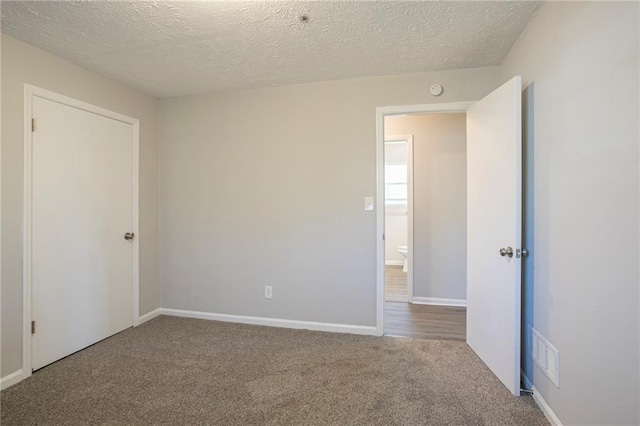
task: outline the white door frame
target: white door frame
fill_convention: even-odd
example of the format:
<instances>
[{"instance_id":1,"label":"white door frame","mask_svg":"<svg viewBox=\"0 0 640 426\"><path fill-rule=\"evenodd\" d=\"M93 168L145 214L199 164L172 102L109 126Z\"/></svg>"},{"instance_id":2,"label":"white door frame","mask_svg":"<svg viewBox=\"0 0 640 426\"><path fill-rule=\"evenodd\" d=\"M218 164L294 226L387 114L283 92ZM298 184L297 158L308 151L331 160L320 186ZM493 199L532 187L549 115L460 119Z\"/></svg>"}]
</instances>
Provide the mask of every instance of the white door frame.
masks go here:
<instances>
[{"instance_id":1,"label":"white door frame","mask_svg":"<svg viewBox=\"0 0 640 426\"><path fill-rule=\"evenodd\" d=\"M406 211L407 229L407 284L408 302L412 304L413 296L413 141L414 137L411 133L406 135L390 135L386 137L384 143L400 141L405 141L407 148L407 207ZM385 219L387 214L385 205Z\"/></svg>"},{"instance_id":2,"label":"white door frame","mask_svg":"<svg viewBox=\"0 0 640 426\"><path fill-rule=\"evenodd\" d=\"M133 137L132 216L132 232L137 236L132 240L133 248L133 263L132 267L133 275L133 325L137 326L139 322L139 237L139 173L139 120L83 102L28 84L24 84L23 141L24 154L23 165L23 318L23 333L22 380L32 375L32 336L31 331L32 309L32 279L31 275L32 267L32 173L33 169L32 158L33 147L32 140L32 124L33 98L38 97L126 123L132 125Z\"/></svg>"},{"instance_id":3,"label":"white door frame","mask_svg":"<svg viewBox=\"0 0 640 426\"><path fill-rule=\"evenodd\" d=\"M396 115L431 113L453 113L466 112L475 102L465 102L441 103L382 107L376 108L376 160L377 182L376 223L376 304L376 335L380 336L384 335L384 311L385 299L384 288L385 244L384 240L385 220L384 181L384 116ZM413 244L412 228L411 233L411 243ZM411 271L413 262L409 261Z\"/></svg>"}]
</instances>

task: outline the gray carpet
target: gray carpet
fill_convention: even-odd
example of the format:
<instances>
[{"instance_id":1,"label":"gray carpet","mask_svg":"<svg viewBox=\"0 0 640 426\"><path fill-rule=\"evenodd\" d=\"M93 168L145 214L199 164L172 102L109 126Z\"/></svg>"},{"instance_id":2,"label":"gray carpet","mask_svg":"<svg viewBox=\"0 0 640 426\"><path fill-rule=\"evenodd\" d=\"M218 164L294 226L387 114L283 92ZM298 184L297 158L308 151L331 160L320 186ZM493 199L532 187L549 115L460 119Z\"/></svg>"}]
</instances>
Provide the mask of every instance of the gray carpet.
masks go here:
<instances>
[{"instance_id":1,"label":"gray carpet","mask_svg":"<svg viewBox=\"0 0 640 426\"><path fill-rule=\"evenodd\" d=\"M134 329L130 329L42 369L26 380L2 392L1 421L3 425L26 424L141 424L298 425L481 425L547 425L546 419L529 396L513 398L463 342L359 336L243 325L182 318L160 317Z\"/></svg>"}]
</instances>

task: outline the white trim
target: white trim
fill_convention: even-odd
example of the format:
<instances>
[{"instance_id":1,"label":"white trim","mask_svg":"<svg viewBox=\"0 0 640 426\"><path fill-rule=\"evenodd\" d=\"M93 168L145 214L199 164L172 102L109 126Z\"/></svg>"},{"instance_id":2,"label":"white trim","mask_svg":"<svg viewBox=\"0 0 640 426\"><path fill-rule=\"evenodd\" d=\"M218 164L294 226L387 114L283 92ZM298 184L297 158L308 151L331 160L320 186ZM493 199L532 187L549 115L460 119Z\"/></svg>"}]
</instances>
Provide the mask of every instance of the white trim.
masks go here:
<instances>
[{"instance_id":1,"label":"white trim","mask_svg":"<svg viewBox=\"0 0 640 426\"><path fill-rule=\"evenodd\" d=\"M377 193L376 218L376 232L375 236L376 244L376 335L381 336L384 334L384 315L385 293L384 289L385 273L385 242L384 238L385 226L384 171L384 153L385 149L384 142L384 114L381 108L376 108L376 171Z\"/></svg>"},{"instance_id":2,"label":"white trim","mask_svg":"<svg viewBox=\"0 0 640 426\"><path fill-rule=\"evenodd\" d=\"M23 377L26 378L30 376L32 371L32 365L31 346L32 341L30 323L32 319L31 310L31 238L31 234L32 188L31 184L32 168L32 139L31 118L33 117L32 110L32 90L31 86L24 84L23 123L23 240L23 308L22 365Z\"/></svg>"},{"instance_id":3,"label":"white trim","mask_svg":"<svg viewBox=\"0 0 640 426\"><path fill-rule=\"evenodd\" d=\"M106 117L132 125L139 124L139 120L101 107L81 101L26 83L25 82L24 87L25 96L27 94L33 95L55 102Z\"/></svg>"},{"instance_id":4,"label":"white trim","mask_svg":"<svg viewBox=\"0 0 640 426\"><path fill-rule=\"evenodd\" d=\"M435 113L447 113L466 112L469 107L476 103L476 101L460 101L462 102L439 103L394 106L380 107L376 108L376 111L382 113L382 115L401 115L412 114Z\"/></svg>"},{"instance_id":5,"label":"white trim","mask_svg":"<svg viewBox=\"0 0 640 426\"><path fill-rule=\"evenodd\" d=\"M463 307L467 307L467 301L464 299L453 299L439 298L419 297L415 296L411 299L413 304L418 304L429 305L442 306Z\"/></svg>"},{"instance_id":6,"label":"white trim","mask_svg":"<svg viewBox=\"0 0 640 426\"><path fill-rule=\"evenodd\" d=\"M140 315L139 310L139 244L140 237L139 216L139 168L140 164L139 157L139 145L140 125L139 120L131 118L133 129L133 148L132 169L133 173L132 182L132 230L134 237L132 241L133 245L132 249L133 251L132 277L133 283L133 327L139 325L139 319Z\"/></svg>"},{"instance_id":7,"label":"white trim","mask_svg":"<svg viewBox=\"0 0 640 426\"><path fill-rule=\"evenodd\" d=\"M32 283L31 278L32 262L31 251L32 229L32 136L31 123L33 109L32 105L34 96L116 120L132 125L133 136L132 193L132 231L137 236L133 240L133 266L132 270L133 278L133 308L132 323L135 327L139 322L139 120L134 118L68 97L25 83L23 91L24 100L23 107L23 148L24 152L23 165L23 298L22 374L23 379L29 377L32 371L32 338L30 329L32 317Z\"/></svg>"},{"instance_id":8,"label":"white trim","mask_svg":"<svg viewBox=\"0 0 640 426\"><path fill-rule=\"evenodd\" d=\"M408 300L412 300L414 296L414 255L413 257L414 249L414 179L414 139L412 134L406 138L407 144L407 288L408 292L407 296Z\"/></svg>"},{"instance_id":9,"label":"white trim","mask_svg":"<svg viewBox=\"0 0 640 426\"><path fill-rule=\"evenodd\" d=\"M543 397L523 370L521 368L521 380L525 388L533 391L533 398L536 403L539 407L549 422L554 426L562 426L563 424L555 413Z\"/></svg>"},{"instance_id":10,"label":"white trim","mask_svg":"<svg viewBox=\"0 0 640 426\"><path fill-rule=\"evenodd\" d=\"M451 103L442 103L380 107L376 108L376 171L377 193L376 222L376 335L382 336L384 332L384 304L385 300L384 287L385 248L383 239L385 224L384 175L384 117L388 115L431 113L447 113L464 112L476 102L455 102ZM409 260L410 271L413 258Z\"/></svg>"},{"instance_id":11,"label":"white trim","mask_svg":"<svg viewBox=\"0 0 640 426\"><path fill-rule=\"evenodd\" d=\"M414 219L413 215L414 209L414 196L413 192L414 182L413 166L414 140L414 134L408 134L406 135L390 135L384 138L384 144L395 143L406 143L407 151L407 204L405 208L405 212L407 219L407 300L411 300L414 294L413 271L413 250L414 252L413 241L414 237L413 232ZM395 212L389 212L390 207L385 205L385 216L395 215ZM404 260L399 263L404 266Z\"/></svg>"},{"instance_id":12,"label":"white trim","mask_svg":"<svg viewBox=\"0 0 640 426\"><path fill-rule=\"evenodd\" d=\"M385 260L385 265L388 266L402 266L404 265L404 261L396 260Z\"/></svg>"},{"instance_id":13,"label":"white trim","mask_svg":"<svg viewBox=\"0 0 640 426\"><path fill-rule=\"evenodd\" d=\"M23 371L24 370L20 369L0 379L0 389L3 390L18 383L27 377L23 376Z\"/></svg>"},{"instance_id":14,"label":"white trim","mask_svg":"<svg viewBox=\"0 0 640 426\"><path fill-rule=\"evenodd\" d=\"M163 315L202 319L217 321L266 326L296 329L303 329L319 331L356 334L361 335L376 335L376 328L372 326L367 326L343 324L327 323L293 320L262 317L245 316L194 311L174 309L160 308L160 314Z\"/></svg>"},{"instance_id":15,"label":"white trim","mask_svg":"<svg viewBox=\"0 0 640 426\"><path fill-rule=\"evenodd\" d=\"M157 308L157 309L151 311L139 317L138 324L139 325L140 325L157 317L162 314L161 313L161 308Z\"/></svg>"},{"instance_id":16,"label":"white trim","mask_svg":"<svg viewBox=\"0 0 640 426\"><path fill-rule=\"evenodd\" d=\"M408 212L407 211L408 206L386 206L385 209L385 215L388 216L407 216Z\"/></svg>"},{"instance_id":17,"label":"white trim","mask_svg":"<svg viewBox=\"0 0 640 426\"><path fill-rule=\"evenodd\" d=\"M537 404L547 419L552 425L557 426L562 426L563 424L546 401L542 396L535 386L532 386L533 396L534 400Z\"/></svg>"}]
</instances>

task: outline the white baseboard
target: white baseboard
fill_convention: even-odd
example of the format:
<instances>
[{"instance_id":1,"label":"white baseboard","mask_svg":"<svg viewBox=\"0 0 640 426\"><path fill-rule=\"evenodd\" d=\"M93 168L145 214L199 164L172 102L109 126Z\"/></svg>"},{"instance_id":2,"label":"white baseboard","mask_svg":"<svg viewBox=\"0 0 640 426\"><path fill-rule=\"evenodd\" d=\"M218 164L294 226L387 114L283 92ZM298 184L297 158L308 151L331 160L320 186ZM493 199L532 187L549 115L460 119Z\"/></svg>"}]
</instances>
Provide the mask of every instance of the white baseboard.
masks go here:
<instances>
[{"instance_id":1,"label":"white baseboard","mask_svg":"<svg viewBox=\"0 0 640 426\"><path fill-rule=\"evenodd\" d=\"M19 370L6 376L1 378L0 381L0 389L3 390L9 387L18 383L24 379L23 372L22 368Z\"/></svg>"},{"instance_id":2,"label":"white baseboard","mask_svg":"<svg viewBox=\"0 0 640 426\"><path fill-rule=\"evenodd\" d=\"M534 400L540 408L543 413L549 422L554 426L562 426L562 423L558 417L544 399L535 386L532 386Z\"/></svg>"},{"instance_id":3,"label":"white baseboard","mask_svg":"<svg viewBox=\"0 0 640 426\"><path fill-rule=\"evenodd\" d=\"M406 296L388 296L390 297L385 297L385 302L397 302L408 303L408 297Z\"/></svg>"},{"instance_id":4,"label":"white baseboard","mask_svg":"<svg viewBox=\"0 0 640 426\"><path fill-rule=\"evenodd\" d=\"M318 331L345 333L364 335L376 335L376 326L367 326L327 323L292 320L272 318L222 314L184 310L161 308L159 313L163 315L203 319L218 321L267 326L296 329L304 329Z\"/></svg>"},{"instance_id":5,"label":"white baseboard","mask_svg":"<svg viewBox=\"0 0 640 426\"><path fill-rule=\"evenodd\" d=\"M523 384L527 389L531 389L533 392L533 398L536 403L552 426L562 426L563 424L540 393L532 383L532 382L524 372L525 371L521 370L521 379Z\"/></svg>"},{"instance_id":6,"label":"white baseboard","mask_svg":"<svg viewBox=\"0 0 640 426\"><path fill-rule=\"evenodd\" d=\"M318 331L345 333L363 335L376 335L376 326L367 326L314 322L271 318L234 315L162 308L158 308L139 317L139 325L160 315L195 318L218 321L267 326L296 329L304 329ZM21 369L4 377L0 378L0 389L4 390L9 387L18 383L24 379L23 370Z\"/></svg>"},{"instance_id":7,"label":"white baseboard","mask_svg":"<svg viewBox=\"0 0 640 426\"><path fill-rule=\"evenodd\" d=\"M404 264L405 263L401 260L385 260L385 265L388 266L403 266Z\"/></svg>"},{"instance_id":8,"label":"white baseboard","mask_svg":"<svg viewBox=\"0 0 640 426\"><path fill-rule=\"evenodd\" d=\"M448 299L440 298L418 297L412 297L412 303L417 304L433 305L442 306L467 307L467 301L463 299Z\"/></svg>"},{"instance_id":9,"label":"white baseboard","mask_svg":"<svg viewBox=\"0 0 640 426\"><path fill-rule=\"evenodd\" d=\"M157 308L157 309L151 311L139 317L138 325L139 325L150 320L155 318L161 314L161 308Z\"/></svg>"},{"instance_id":10,"label":"white baseboard","mask_svg":"<svg viewBox=\"0 0 640 426\"><path fill-rule=\"evenodd\" d=\"M24 379L23 370L21 369L4 377L0 378L0 389L3 390L9 387L18 383ZM150 320L160 315L160 307L150 312L139 317L138 325Z\"/></svg>"}]
</instances>

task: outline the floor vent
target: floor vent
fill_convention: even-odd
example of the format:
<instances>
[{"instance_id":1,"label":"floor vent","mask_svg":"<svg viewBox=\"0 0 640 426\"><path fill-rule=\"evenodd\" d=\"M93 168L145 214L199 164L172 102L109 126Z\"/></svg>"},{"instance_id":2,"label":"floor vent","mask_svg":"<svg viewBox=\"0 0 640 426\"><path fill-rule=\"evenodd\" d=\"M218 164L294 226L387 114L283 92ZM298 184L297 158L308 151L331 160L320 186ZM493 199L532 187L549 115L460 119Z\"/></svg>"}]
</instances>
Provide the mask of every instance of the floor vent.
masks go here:
<instances>
[{"instance_id":1,"label":"floor vent","mask_svg":"<svg viewBox=\"0 0 640 426\"><path fill-rule=\"evenodd\" d=\"M534 361L559 389L559 355L558 350L543 337L542 337L538 331L532 328L531 330L532 344L532 357Z\"/></svg>"}]
</instances>

